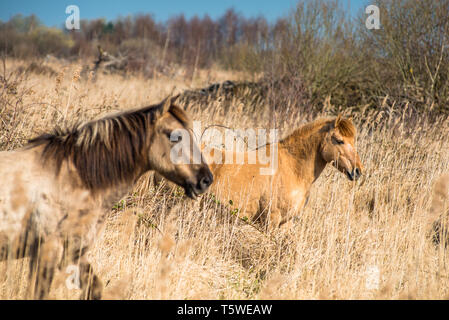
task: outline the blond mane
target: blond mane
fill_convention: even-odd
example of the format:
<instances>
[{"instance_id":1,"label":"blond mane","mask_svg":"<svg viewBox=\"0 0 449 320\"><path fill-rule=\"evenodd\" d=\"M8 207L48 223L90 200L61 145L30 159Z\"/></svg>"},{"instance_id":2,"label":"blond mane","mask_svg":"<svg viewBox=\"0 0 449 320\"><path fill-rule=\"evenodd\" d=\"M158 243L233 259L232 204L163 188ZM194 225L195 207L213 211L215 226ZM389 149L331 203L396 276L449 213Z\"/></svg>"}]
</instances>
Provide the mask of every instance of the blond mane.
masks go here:
<instances>
[{"instance_id":1,"label":"blond mane","mask_svg":"<svg viewBox=\"0 0 449 320\"><path fill-rule=\"evenodd\" d=\"M292 137L296 139L301 139L309 136L314 133L319 131L324 132L328 131L334 127L344 136L350 138L355 137L356 133L356 129L351 120L349 119L338 117L334 117L332 118L322 118L306 124L296 129L292 132L284 137L281 141L284 141ZM337 124L336 128L335 124Z\"/></svg>"},{"instance_id":2,"label":"blond mane","mask_svg":"<svg viewBox=\"0 0 449 320\"><path fill-rule=\"evenodd\" d=\"M337 122L336 130L337 129L344 137L353 138L354 138L356 134L356 128L353 123L351 119L341 118L340 116L333 120Z\"/></svg>"},{"instance_id":3,"label":"blond mane","mask_svg":"<svg viewBox=\"0 0 449 320\"><path fill-rule=\"evenodd\" d=\"M305 159L313 150L321 140L320 134L315 137L310 137L316 133L323 133L327 132L336 126L336 128L344 137L354 137L356 133L356 129L351 120L342 118L339 116L332 118L322 118L306 124L298 128L284 138L280 140L280 145L291 154L295 157Z\"/></svg>"}]
</instances>

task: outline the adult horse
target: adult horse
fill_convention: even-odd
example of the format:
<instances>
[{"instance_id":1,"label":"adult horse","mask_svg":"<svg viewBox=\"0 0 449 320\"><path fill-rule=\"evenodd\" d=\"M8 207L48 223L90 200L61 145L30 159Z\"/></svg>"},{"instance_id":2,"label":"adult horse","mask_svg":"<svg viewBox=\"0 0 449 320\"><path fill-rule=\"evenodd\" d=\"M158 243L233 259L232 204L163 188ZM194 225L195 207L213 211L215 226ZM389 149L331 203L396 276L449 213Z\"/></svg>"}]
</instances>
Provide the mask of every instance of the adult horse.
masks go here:
<instances>
[{"instance_id":1,"label":"adult horse","mask_svg":"<svg viewBox=\"0 0 449 320\"><path fill-rule=\"evenodd\" d=\"M312 185L320 175L329 162L335 167L346 175L349 180L356 180L361 176L363 167L355 147L356 129L351 120L338 116L337 118L316 120L301 127L288 136L277 143L277 170L271 175L261 175L261 169L268 169L262 164L221 164L209 163L215 180L211 188L217 198L230 204L240 217L245 217L253 222L259 222L266 226L277 227L283 225L296 215L306 202ZM271 144L264 146L268 157L272 155L274 149ZM246 153L241 159L248 159L248 154ZM226 151L221 151L225 155Z\"/></svg>"},{"instance_id":2,"label":"adult horse","mask_svg":"<svg viewBox=\"0 0 449 320\"><path fill-rule=\"evenodd\" d=\"M45 134L31 140L24 148L7 152L0 152L0 174L2 181L0 188L0 259L30 257L30 275L34 275L29 292L34 298L41 299L48 295L55 269L69 263L79 266L79 278L83 298L101 299L102 285L84 256L104 224L106 214L115 203L126 194L141 175L150 170L155 170L171 181L183 187L187 195L192 198L206 191L213 179L210 169L201 154L201 161L177 163L172 162L170 155L175 142L171 137L172 132L182 130L189 132L190 144L195 147L191 133L191 121L182 109L172 104L172 99L168 98L159 104L110 116L65 130L56 129L52 134Z\"/></svg>"}]
</instances>

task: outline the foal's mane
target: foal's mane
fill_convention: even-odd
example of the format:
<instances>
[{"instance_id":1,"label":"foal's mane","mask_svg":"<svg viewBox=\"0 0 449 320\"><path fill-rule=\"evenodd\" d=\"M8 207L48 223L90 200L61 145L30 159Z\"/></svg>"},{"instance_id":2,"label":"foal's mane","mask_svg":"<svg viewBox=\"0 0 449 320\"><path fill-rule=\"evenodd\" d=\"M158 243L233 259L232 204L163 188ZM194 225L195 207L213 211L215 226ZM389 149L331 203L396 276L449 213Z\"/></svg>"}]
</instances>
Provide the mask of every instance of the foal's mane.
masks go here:
<instances>
[{"instance_id":1,"label":"foal's mane","mask_svg":"<svg viewBox=\"0 0 449 320\"><path fill-rule=\"evenodd\" d=\"M355 137L356 133L356 129L351 120L345 118L337 117L331 118L321 118L303 125L292 132L281 140L286 140L291 137L295 137L297 139L304 138L317 131L326 132L334 127L344 136L350 138ZM337 126L335 127L335 125L337 121Z\"/></svg>"},{"instance_id":2,"label":"foal's mane","mask_svg":"<svg viewBox=\"0 0 449 320\"><path fill-rule=\"evenodd\" d=\"M350 138L355 137L356 133L356 129L351 120L339 116L332 118L321 118L306 124L298 128L284 138L280 140L280 144L284 146L288 151L298 157L306 157L310 153L318 138L312 139L308 139L312 134L320 132L328 132L330 129L335 128L340 132L342 136Z\"/></svg>"},{"instance_id":3,"label":"foal's mane","mask_svg":"<svg viewBox=\"0 0 449 320\"><path fill-rule=\"evenodd\" d=\"M148 154L147 150L151 137L152 128L157 117L157 112L161 112L164 104L159 104L140 109L123 112L115 115L110 115L103 118L82 124L78 124L66 129L56 128L49 134L44 134L33 139L29 140L29 147L35 147L43 144L42 161L54 160L56 165L56 171L58 174L64 160L71 161L75 167L84 186L94 191L100 189L107 188L122 182L128 183L135 178L135 172L148 164ZM190 128L190 121L185 111L174 105L170 105L168 112L186 128Z\"/></svg>"}]
</instances>

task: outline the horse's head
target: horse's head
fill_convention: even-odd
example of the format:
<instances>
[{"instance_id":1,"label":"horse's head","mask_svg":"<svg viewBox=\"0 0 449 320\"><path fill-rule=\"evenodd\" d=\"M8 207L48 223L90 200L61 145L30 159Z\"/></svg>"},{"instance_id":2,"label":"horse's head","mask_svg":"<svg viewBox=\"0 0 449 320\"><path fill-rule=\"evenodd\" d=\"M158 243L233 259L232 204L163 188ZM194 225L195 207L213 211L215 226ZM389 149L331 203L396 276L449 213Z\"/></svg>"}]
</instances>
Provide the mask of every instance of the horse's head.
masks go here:
<instances>
[{"instance_id":1,"label":"horse's head","mask_svg":"<svg viewBox=\"0 0 449 320\"><path fill-rule=\"evenodd\" d=\"M321 154L323 158L327 163L331 162L338 170L346 174L346 175L351 181L356 180L362 175L363 166L357 153L355 145L356 129L350 119L343 118L339 115L334 122L330 124L329 129L326 133L321 145Z\"/></svg>"},{"instance_id":2,"label":"horse's head","mask_svg":"<svg viewBox=\"0 0 449 320\"><path fill-rule=\"evenodd\" d=\"M153 121L154 127L153 135L151 141L149 160L151 168L159 173L167 179L183 187L186 193L190 198L195 199L197 195L204 193L213 181L213 176L200 150L196 144L193 133L191 129L191 122L185 111L172 104L172 98L167 98L164 102L160 104L154 113Z\"/></svg>"}]
</instances>

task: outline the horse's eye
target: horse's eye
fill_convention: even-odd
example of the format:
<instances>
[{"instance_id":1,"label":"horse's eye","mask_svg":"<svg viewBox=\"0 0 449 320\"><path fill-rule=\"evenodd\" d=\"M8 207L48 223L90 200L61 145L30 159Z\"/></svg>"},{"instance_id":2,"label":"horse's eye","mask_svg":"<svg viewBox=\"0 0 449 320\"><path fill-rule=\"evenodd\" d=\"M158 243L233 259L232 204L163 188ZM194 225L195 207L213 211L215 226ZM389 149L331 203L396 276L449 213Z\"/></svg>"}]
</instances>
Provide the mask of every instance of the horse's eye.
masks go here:
<instances>
[{"instance_id":1,"label":"horse's eye","mask_svg":"<svg viewBox=\"0 0 449 320\"><path fill-rule=\"evenodd\" d=\"M166 132L166 134L169 140L174 143L177 142L183 141L182 140L182 134L175 132Z\"/></svg>"},{"instance_id":2,"label":"horse's eye","mask_svg":"<svg viewBox=\"0 0 449 320\"><path fill-rule=\"evenodd\" d=\"M344 141L336 138L334 136L333 139L334 140L336 144L340 144L340 145L344 144Z\"/></svg>"}]
</instances>

